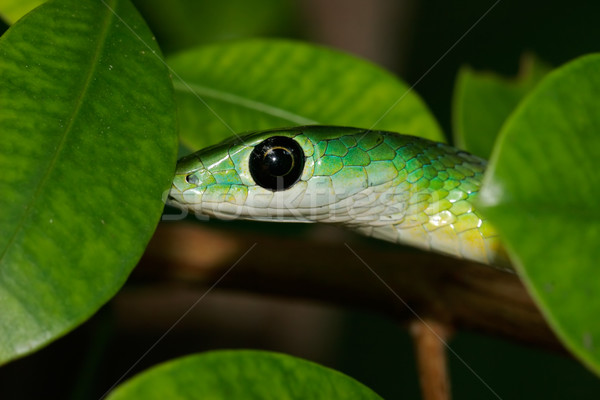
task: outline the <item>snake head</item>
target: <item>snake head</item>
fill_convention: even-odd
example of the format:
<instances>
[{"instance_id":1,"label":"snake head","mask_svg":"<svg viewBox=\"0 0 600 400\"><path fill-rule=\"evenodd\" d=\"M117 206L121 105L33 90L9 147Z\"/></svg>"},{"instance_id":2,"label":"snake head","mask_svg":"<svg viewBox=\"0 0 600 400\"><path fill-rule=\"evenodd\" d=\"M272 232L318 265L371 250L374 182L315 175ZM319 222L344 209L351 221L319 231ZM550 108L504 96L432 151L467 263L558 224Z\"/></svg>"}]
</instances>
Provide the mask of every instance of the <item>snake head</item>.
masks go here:
<instances>
[{"instance_id":1,"label":"snake head","mask_svg":"<svg viewBox=\"0 0 600 400\"><path fill-rule=\"evenodd\" d=\"M348 152L347 147L356 144L356 139L351 140L350 136L360 133L361 129L336 127L310 126L251 133L199 151L181 159L178 163L168 201L171 205L200 214L226 219L240 218L257 220L307 222L319 220L331 215L329 206L364 189L369 184L363 167L341 169L343 164L353 161L351 157L342 157ZM345 144L339 138L349 137Z\"/></svg>"}]
</instances>

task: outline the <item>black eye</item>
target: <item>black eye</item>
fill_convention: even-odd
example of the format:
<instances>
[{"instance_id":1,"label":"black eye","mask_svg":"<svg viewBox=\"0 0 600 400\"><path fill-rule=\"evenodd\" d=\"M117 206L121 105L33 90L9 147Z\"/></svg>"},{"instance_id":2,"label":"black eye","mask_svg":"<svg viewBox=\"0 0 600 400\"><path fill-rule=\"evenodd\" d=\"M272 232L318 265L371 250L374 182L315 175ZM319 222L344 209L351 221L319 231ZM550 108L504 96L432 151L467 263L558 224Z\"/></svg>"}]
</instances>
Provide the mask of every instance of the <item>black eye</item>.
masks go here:
<instances>
[{"instance_id":1,"label":"black eye","mask_svg":"<svg viewBox=\"0 0 600 400\"><path fill-rule=\"evenodd\" d=\"M187 175L186 178L185 177L187 183L193 184L197 184L199 181L199 180L198 176L192 173L192 174Z\"/></svg>"},{"instance_id":2,"label":"black eye","mask_svg":"<svg viewBox=\"0 0 600 400\"><path fill-rule=\"evenodd\" d=\"M265 140L256 146L250 156L249 161L250 172L255 182L263 188L274 191L279 191L287 189L297 182L302 174L305 161L304 153L300 145L294 140L290 138L281 136L275 136Z\"/></svg>"}]
</instances>

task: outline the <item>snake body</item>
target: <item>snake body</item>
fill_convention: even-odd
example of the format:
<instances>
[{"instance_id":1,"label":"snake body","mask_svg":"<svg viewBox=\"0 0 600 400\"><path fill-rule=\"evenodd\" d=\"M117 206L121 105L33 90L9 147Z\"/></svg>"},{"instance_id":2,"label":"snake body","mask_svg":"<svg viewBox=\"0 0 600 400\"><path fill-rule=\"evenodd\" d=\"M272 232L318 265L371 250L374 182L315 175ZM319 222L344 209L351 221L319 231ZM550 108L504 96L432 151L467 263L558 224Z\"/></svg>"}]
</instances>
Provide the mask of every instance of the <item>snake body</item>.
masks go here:
<instances>
[{"instance_id":1,"label":"snake body","mask_svg":"<svg viewBox=\"0 0 600 400\"><path fill-rule=\"evenodd\" d=\"M447 145L416 137L389 132L330 126L307 126L251 133L199 151L179 160L168 202L174 206L200 214L223 219L238 218L265 221L336 223L373 237L508 269L509 263L495 230L474 206L473 201L480 189L486 161L475 156Z\"/></svg>"}]
</instances>

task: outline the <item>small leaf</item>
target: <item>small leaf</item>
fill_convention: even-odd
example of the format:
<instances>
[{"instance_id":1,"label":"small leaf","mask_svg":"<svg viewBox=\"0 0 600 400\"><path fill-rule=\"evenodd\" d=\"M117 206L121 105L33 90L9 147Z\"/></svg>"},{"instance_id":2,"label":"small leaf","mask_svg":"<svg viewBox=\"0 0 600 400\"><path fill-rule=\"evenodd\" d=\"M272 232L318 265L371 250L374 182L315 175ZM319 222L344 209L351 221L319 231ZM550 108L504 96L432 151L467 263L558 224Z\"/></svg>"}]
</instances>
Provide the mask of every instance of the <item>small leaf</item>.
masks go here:
<instances>
[{"instance_id":1,"label":"small leaf","mask_svg":"<svg viewBox=\"0 0 600 400\"><path fill-rule=\"evenodd\" d=\"M505 120L525 95L530 92L544 75L550 71L550 67L529 55L522 58L519 75L516 79L509 79L490 73L474 71L468 67L464 67L459 71L456 83L453 104L454 141L459 147L484 158L489 158L497 136Z\"/></svg>"},{"instance_id":2,"label":"small leaf","mask_svg":"<svg viewBox=\"0 0 600 400\"><path fill-rule=\"evenodd\" d=\"M134 0L134 3L155 33L164 52L169 53L217 41L237 39L247 37L261 37L290 32L298 25L295 21L295 16L298 15L297 2L293 0L230 0L223 2L218 1L172 0L167 2L162 0Z\"/></svg>"},{"instance_id":3,"label":"small leaf","mask_svg":"<svg viewBox=\"0 0 600 400\"><path fill-rule=\"evenodd\" d=\"M600 258L600 210L598 206L600 195L600 66L600 55L596 54L583 57L567 64L547 76L520 105L504 126L490 164L479 200L482 208L499 230L524 281L554 330L569 349L590 368L600 374L600 296L599 262Z\"/></svg>"},{"instance_id":4,"label":"small leaf","mask_svg":"<svg viewBox=\"0 0 600 400\"><path fill-rule=\"evenodd\" d=\"M90 316L120 288L141 255L158 222L163 206L161 195L170 185L176 157L176 138L172 89L166 67L156 54L158 50L144 22L127 0L98 1L64 0L44 4L13 25L0 39L0 125L2 129L0 148L0 299L0 364L34 350L64 334Z\"/></svg>"},{"instance_id":5,"label":"small leaf","mask_svg":"<svg viewBox=\"0 0 600 400\"><path fill-rule=\"evenodd\" d=\"M12 24L29 12L46 1L47 0L0 0L0 15L8 24Z\"/></svg>"},{"instance_id":6,"label":"small leaf","mask_svg":"<svg viewBox=\"0 0 600 400\"><path fill-rule=\"evenodd\" d=\"M203 399L219 400L266 399L278 400L291 399L331 400L340 399L382 399L376 393L344 374L310 362L287 355L260 351L239 350L237 351L218 351L189 356L165 363L140 374L120 386L110 396L106 400L161 399L180 400Z\"/></svg>"},{"instance_id":7,"label":"small leaf","mask_svg":"<svg viewBox=\"0 0 600 400\"><path fill-rule=\"evenodd\" d=\"M175 70L174 83L179 112L181 140L188 146L194 149L212 144L236 132L312 124L330 124L389 130L426 137L435 140L444 141L443 136L437 123L418 95L402 82L387 72L367 62L337 51L298 42L278 40L249 40L198 48L168 58L168 63Z\"/></svg>"}]
</instances>

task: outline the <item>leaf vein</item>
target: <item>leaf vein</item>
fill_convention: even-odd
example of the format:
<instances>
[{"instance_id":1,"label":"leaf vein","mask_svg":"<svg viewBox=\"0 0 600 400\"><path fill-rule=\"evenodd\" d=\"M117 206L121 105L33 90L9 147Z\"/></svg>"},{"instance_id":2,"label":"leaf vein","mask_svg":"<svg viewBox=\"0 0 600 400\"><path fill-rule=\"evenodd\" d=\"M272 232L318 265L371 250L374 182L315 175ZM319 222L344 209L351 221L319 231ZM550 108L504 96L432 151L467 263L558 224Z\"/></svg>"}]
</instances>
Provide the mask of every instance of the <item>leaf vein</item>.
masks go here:
<instances>
[{"instance_id":1,"label":"leaf vein","mask_svg":"<svg viewBox=\"0 0 600 400\"><path fill-rule=\"evenodd\" d=\"M0 265L4 262L8 250L13 244L18 234L24 227L24 221L27 215L29 215L40 194L57 162L59 156L62 152L67 138L71 132L74 124L81 109L86 95L90 86L103 48L106 40L113 16L112 12L107 12L102 30L98 36L98 40L90 65L89 71L83 82L82 89L75 102L74 106L59 142L47 168L39 182L28 204L24 207L23 212L12 234L5 247L0 254ZM113 6L117 0L110 0Z\"/></svg>"},{"instance_id":2,"label":"leaf vein","mask_svg":"<svg viewBox=\"0 0 600 400\"><path fill-rule=\"evenodd\" d=\"M284 109L261 102L242 97L225 91L212 89L201 85L184 82L174 82L174 87L176 91L185 92L191 91L195 94L201 97L207 97L250 109L272 116L280 118L299 125L306 125L317 124L320 122L296 114Z\"/></svg>"}]
</instances>

